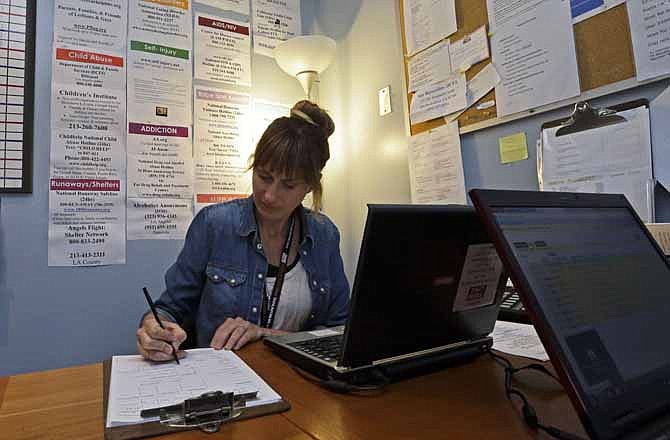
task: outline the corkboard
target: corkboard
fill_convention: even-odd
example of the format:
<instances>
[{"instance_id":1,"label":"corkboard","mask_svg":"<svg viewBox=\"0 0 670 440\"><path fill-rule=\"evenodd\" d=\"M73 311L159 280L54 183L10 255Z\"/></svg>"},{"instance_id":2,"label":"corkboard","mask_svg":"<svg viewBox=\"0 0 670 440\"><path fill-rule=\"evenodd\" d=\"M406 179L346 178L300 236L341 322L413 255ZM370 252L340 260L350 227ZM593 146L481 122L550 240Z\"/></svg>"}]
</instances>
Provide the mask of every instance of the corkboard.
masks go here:
<instances>
[{"instance_id":1,"label":"corkboard","mask_svg":"<svg viewBox=\"0 0 670 440\"><path fill-rule=\"evenodd\" d=\"M574 33L581 89L582 93L596 88L635 77L635 66L626 5L625 3L574 25ZM488 25L486 0L455 0L458 31L449 37L451 41L456 41L473 32L481 26ZM481 111L476 109L477 103L495 100L495 91L491 91L461 115L458 119L460 128L497 117L496 106ZM446 124L442 117L433 120L411 125L411 134L414 135ZM465 73L468 81L491 62L491 58L474 65ZM399 0L403 53L406 53L404 21L403 0ZM408 85L408 58L405 57L404 64L405 78ZM413 96L407 93L408 107Z\"/></svg>"}]
</instances>

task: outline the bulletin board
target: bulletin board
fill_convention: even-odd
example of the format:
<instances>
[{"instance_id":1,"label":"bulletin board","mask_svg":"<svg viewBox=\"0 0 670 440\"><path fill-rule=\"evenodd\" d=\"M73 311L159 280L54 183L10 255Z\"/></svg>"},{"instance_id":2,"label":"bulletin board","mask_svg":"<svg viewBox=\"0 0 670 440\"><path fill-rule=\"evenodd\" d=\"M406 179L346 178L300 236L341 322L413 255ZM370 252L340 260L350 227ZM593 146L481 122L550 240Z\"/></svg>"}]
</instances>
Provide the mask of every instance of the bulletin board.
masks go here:
<instances>
[{"instance_id":1,"label":"bulletin board","mask_svg":"<svg viewBox=\"0 0 670 440\"><path fill-rule=\"evenodd\" d=\"M579 74L581 93L585 92L635 77L635 64L626 4L624 3L613 8L574 25L574 33ZM456 41L473 32L483 25L488 26L486 0L455 0L458 31L449 37L451 41ZM461 115L458 119L461 130L466 126L498 118L495 106L480 110L476 109L478 103L495 100L495 91L492 90ZM444 117L410 125L412 135L436 128L445 124ZM471 79L491 62L490 58L472 66L466 73L467 81ZM403 54L407 53L405 38L403 0L398 0L400 8L400 19L403 49ZM404 56L404 68L406 81L408 85L408 58ZM405 91L409 108L413 96Z\"/></svg>"}]
</instances>

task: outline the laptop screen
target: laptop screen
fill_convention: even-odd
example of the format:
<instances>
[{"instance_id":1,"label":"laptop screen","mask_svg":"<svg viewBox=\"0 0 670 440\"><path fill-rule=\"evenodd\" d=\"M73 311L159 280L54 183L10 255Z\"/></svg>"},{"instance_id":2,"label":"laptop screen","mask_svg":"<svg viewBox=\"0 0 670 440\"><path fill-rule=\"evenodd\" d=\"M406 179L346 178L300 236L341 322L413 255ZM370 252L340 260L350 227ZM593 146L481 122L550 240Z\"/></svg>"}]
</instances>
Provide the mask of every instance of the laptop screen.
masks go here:
<instances>
[{"instance_id":1,"label":"laptop screen","mask_svg":"<svg viewBox=\"0 0 670 440\"><path fill-rule=\"evenodd\" d=\"M668 318L670 314L670 271L663 255L659 253L628 207L498 207L492 206L492 212L523 273L542 314L568 364L572 379L581 390L579 394L592 417L593 426L604 438L636 419L643 409L670 400L670 349L668 345Z\"/></svg>"}]
</instances>

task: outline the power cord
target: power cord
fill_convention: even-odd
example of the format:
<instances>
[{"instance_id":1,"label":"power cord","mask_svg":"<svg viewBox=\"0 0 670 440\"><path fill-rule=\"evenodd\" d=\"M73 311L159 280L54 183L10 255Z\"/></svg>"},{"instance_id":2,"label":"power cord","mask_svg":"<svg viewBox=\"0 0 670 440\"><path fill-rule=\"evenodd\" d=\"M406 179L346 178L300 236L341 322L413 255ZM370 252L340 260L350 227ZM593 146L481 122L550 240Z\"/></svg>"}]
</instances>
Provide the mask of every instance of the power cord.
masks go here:
<instances>
[{"instance_id":1,"label":"power cord","mask_svg":"<svg viewBox=\"0 0 670 440\"><path fill-rule=\"evenodd\" d=\"M529 427L535 431L541 430L553 437L562 440L584 440L583 438L555 427L541 424L535 410L521 391L512 387L513 375L524 370L532 370L539 371L551 377L560 384L559 379L541 364L530 364L519 368L514 367L509 360L496 354L489 350L489 353L496 362L504 367L505 375L505 388L506 396L511 400L512 396L518 397L522 402L522 412L524 420Z\"/></svg>"},{"instance_id":2,"label":"power cord","mask_svg":"<svg viewBox=\"0 0 670 440\"><path fill-rule=\"evenodd\" d=\"M382 392L386 386L391 382L382 372L375 369L370 370L366 372L366 376L374 378L374 382L367 382L364 384L356 384L340 380L333 377L329 374L326 379L318 377L296 366L292 365L293 370L297 372L302 377L325 388L335 392L346 394L351 393L359 393L363 395L376 395Z\"/></svg>"}]
</instances>

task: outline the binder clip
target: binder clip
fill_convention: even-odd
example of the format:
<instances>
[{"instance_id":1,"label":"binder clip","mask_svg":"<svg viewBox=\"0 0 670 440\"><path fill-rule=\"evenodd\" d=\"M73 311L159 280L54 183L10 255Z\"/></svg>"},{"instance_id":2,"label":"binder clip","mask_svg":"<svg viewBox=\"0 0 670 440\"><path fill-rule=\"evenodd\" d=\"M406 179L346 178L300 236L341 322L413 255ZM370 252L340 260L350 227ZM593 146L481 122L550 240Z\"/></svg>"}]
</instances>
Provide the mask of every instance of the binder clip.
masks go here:
<instances>
[{"instance_id":1,"label":"binder clip","mask_svg":"<svg viewBox=\"0 0 670 440\"><path fill-rule=\"evenodd\" d=\"M206 393L194 398L186 399L183 403L156 408L142 410L140 416L144 418L160 417L160 423L175 428L197 428L208 433L217 433L222 424L232 420L241 415L246 406L246 402L257 397L257 392L238 394L231 392L225 393L220 391Z\"/></svg>"},{"instance_id":2,"label":"binder clip","mask_svg":"<svg viewBox=\"0 0 670 440\"><path fill-rule=\"evenodd\" d=\"M567 121L563 123L556 133L556 137L575 133L609 125L620 123L627 121L624 117L617 115L615 110L604 108L594 108L587 102L578 102L575 106L574 111Z\"/></svg>"}]
</instances>

